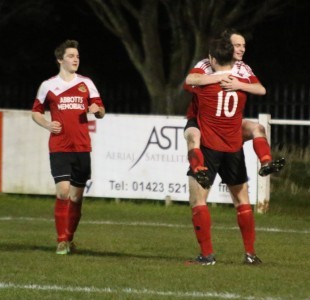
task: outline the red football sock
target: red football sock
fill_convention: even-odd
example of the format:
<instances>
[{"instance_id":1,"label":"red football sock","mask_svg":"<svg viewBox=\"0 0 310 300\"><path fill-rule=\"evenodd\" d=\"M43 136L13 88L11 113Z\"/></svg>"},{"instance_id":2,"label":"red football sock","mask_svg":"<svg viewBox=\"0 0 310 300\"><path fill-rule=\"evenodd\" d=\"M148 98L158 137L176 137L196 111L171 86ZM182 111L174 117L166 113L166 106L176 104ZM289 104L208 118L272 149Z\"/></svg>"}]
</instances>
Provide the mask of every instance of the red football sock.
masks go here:
<instances>
[{"instance_id":1,"label":"red football sock","mask_svg":"<svg viewBox=\"0 0 310 300\"><path fill-rule=\"evenodd\" d=\"M192 170L192 171L196 172L198 167L204 167L204 159L203 154L199 148L194 148L188 152L188 159L190 166Z\"/></svg>"},{"instance_id":2,"label":"red football sock","mask_svg":"<svg viewBox=\"0 0 310 300\"><path fill-rule=\"evenodd\" d=\"M272 159L270 146L268 143L267 139L264 137L258 137L253 139L253 147L255 152L261 163L266 163L271 161Z\"/></svg>"},{"instance_id":3,"label":"red football sock","mask_svg":"<svg viewBox=\"0 0 310 300\"><path fill-rule=\"evenodd\" d=\"M254 217L251 206L250 204L242 204L244 205L240 205L237 209L237 219L239 227L240 228L243 240L244 247L246 252L248 253L255 254L254 244L255 240L255 226Z\"/></svg>"},{"instance_id":4,"label":"red football sock","mask_svg":"<svg viewBox=\"0 0 310 300\"><path fill-rule=\"evenodd\" d=\"M55 223L57 235L57 242L66 241L66 229L67 221L69 199L63 200L57 198L55 203L54 212Z\"/></svg>"},{"instance_id":5,"label":"red football sock","mask_svg":"<svg viewBox=\"0 0 310 300\"><path fill-rule=\"evenodd\" d=\"M202 206L197 206L192 208L192 221L197 239L198 242L200 246L201 251L201 255L206 256L207 256L213 253L213 251L211 239L211 217L207 206L205 205L200 205Z\"/></svg>"},{"instance_id":6,"label":"red football sock","mask_svg":"<svg viewBox=\"0 0 310 300\"><path fill-rule=\"evenodd\" d=\"M70 200L69 202L68 211L68 221L66 230L67 238L68 241L72 241L73 239L74 234L78 226L81 216L81 211L82 203L77 203Z\"/></svg>"}]
</instances>

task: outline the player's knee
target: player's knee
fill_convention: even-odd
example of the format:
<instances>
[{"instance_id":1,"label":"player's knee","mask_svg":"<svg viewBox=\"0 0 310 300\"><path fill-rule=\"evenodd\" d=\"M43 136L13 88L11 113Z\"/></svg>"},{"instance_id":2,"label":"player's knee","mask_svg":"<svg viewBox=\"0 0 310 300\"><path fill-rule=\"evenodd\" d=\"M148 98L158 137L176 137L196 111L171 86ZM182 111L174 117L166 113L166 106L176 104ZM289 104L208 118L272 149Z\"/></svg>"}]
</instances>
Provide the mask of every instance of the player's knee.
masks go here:
<instances>
[{"instance_id":1,"label":"player's knee","mask_svg":"<svg viewBox=\"0 0 310 300\"><path fill-rule=\"evenodd\" d=\"M70 195L70 200L76 203L81 203L83 199L83 196L81 195Z\"/></svg>"},{"instance_id":2,"label":"player's knee","mask_svg":"<svg viewBox=\"0 0 310 300\"><path fill-rule=\"evenodd\" d=\"M61 200L65 200L68 199L69 195L69 193L64 191L65 192L61 192L57 193L57 198Z\"/></svg>"},{"instance_id":3,"label":"player's knee","mask_svg":"<svg viewBox=\"0 0 310 300\"><path fill-rule=\"evenodd\" d=\"M185 131L184 136L187 142L188 146L192 145L193 146L198 146L199 148L200 143L200 139L201 135L199 130L196 128L189 128Z\"/></svg>"},{"instance_id":4,"label":"player's knee","mask_svg":"<svg viewBox=\"0 0 310 300\"><path fill-rule=\"evenodd\" d=\"M58 199L65 200L69 198L69 188L63 188L59 189L58 187L57 193L57 197Z\"/></svg>"},{"instance_id":5,"label":"player's knee","mask_svg":"<svg viewBox=\"0 0 310 300\"><path fill-rule=\"evenodd\" d=\"M263 125L259 124L258 123L258 127L257 130L261 133L265 135L266 133L265 127Z\"/></svg>"},{"instance_id":6,"label":"player's knee","mask_svg":"<svg viewBox=\"0 0 310 300\"><path fill-rule=\"evenodd\" d=\"M255 125L253 129L253 133L252 131L254 138L257 137L266 137L266 131L264 126L258 123L256 124Z\"/></svg>"}]
</instances>

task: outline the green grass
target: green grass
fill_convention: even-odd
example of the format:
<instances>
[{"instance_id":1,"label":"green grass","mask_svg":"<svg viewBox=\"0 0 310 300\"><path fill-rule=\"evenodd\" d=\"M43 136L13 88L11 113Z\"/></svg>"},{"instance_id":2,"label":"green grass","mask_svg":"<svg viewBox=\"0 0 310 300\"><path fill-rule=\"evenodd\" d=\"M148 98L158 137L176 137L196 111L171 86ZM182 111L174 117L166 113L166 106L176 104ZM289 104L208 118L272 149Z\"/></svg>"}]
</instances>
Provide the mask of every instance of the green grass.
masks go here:
<instances>
[{"instance_id":1,"label":"green grass","mask_svg":"<svg viewBox=\"0 0 310 300\"><path fill-rule=\"evenodd\" d=\"M33 197L9 195L0 195L0 253L1 257L0 284L12 284L12 286L0 288L0 298L5 299L194 299L224 299L226 294L236 295L234 299L268 299L305 299L310 296L308 284L309 276L309 219L296 216L276 214L256 215L257 233L256 250L265 263L261 266L255 267L241 265L243 251L240 234L236 227L236 221L234 209L228 206L211 207L213 222L213 240L218 262L215 266L207 267L196 266L188 267L182 263L187 259L192 258L199 252L192 230L188 205L174 205L166 207L160 203L124 201L120 203L104 200L85 199L83 211L83 218L76 236L79 249L78 255L60 256L55 255L55 235L52 217L54 201L52 197ZM92 287L99 290L85 290ZM267 231L276 228L280 231ZM31 290L29 285L35 285Z\"/></svg>"},{"instance_id":2,"label":"green grass","mask_svg":"<svg viewBox=\"0 0 310 300\"><path fill-rule=\"evenodd\" d=\"M309 160L286 154L288 165L278 176L273 175L270 208L267 214L255 214L257 230L256 249L259 256L264 262L261 266L246 266L242 264L243 250L240 233L237 227L235 211L230 205L210 206L213 224L212 234L217 260L216 266L185 266L183 261L195 257L199 251L192 229L190 209L187 204L178 203L165 207L162 202L144 201L122 201L118 203L112 200L87 198L84 203L82 220L76 236L79 252L73 255L59 256L55 255L55 233L53 219L54 198L45 196L0 195L0 299L7 299L136 299L270 299L310 299L309 276L310 262L309 181Z\"/></svg>"}]
</instances>

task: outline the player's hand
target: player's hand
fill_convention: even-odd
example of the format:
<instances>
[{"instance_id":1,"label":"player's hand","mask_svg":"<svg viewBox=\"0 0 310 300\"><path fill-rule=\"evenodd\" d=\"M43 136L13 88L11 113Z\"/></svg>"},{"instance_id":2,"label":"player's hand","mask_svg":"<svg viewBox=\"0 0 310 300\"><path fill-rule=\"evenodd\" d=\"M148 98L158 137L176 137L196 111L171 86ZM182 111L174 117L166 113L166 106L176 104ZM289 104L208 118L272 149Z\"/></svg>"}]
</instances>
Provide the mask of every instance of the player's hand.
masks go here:
<instances>
[{"instance_id":1,"label":"player's hand","mask_svg":"<svg viewBox=\"0 0 310 300\"><path fill-rule=\"evenodd\" d=\"M239 89L240 89L240 81L235 77L229 76L227 79L223 80L220 82L220 86L226 91L235 91Z\"/></svg>"},{"instance_id":2,"label":"player's hand","mask_svg":"<svg viewBox=\"0 0 310 300\"><path fill-rule=\"evenodd\" d=\"M60 122L56 121L52 121L51 123L50 121L49 127L50 128L48 128L51 133L58 134L61 132L62 128L62 126Z\"/></svg>"},{"instance_id":3,"label":"player's hand","mask_svg":"<svg viewBox=\"0 0 310 300\"><path fill-rule=\"evenodd\" d=\"M99 107L96 103L92 103L94 104L91 104L88 108L89 113L91 113L95 114L99 112Z\"/></svg>"},{"instance_id":4,"label":"player's hand","mask_svg":"<svg viewBox=\"0 0 310 300\"><path fill-rule=\"evenodd\" d=\"M104 117L105 111L102 107L100 107L95 103L94 103L90 105L88 109L89 113L93 113L95 116L95 117L100 119Z\"/></svg>"},{"instance_id":5,"label":"player's hand","mask_svg":"<svg viewBox=\"0 0 310 300\"><path fill-rule=\"evenodd\" d=\"M231 74L227 73L226 73L219 75L220 77L220 83L223 82L229 82L230 80L230 78Z\"/></svg>"}]
</instances>

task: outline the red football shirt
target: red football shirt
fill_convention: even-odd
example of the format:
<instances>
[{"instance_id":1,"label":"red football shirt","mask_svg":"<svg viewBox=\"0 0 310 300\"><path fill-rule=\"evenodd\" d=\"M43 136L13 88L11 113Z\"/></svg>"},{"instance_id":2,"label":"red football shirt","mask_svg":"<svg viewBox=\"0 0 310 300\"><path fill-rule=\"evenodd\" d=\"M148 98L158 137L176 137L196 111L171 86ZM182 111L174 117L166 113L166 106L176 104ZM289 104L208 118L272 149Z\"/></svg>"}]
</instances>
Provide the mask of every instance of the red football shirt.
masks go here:
<instances>
[{"instance_id":1,"label":"red football shirt","mask_svg":"<svg viewBox=\"0 0 310 300\"><path fill-rule=\"evenodd\" d=\"M251 84L252 83L256 83L260 82L258 78L256 77L251 68L242 61L236 61L231 71L231 74L239 78L249 79ZM212 75L214 72L211 66L209 59L204 59L200 61L190 70L189 74L196 73ZM192 99L187 110L187 111L186 115L187 119L196 118L197 112L197 104L195 96L193 95ZM189 90L187 85L185 83L184 88L187 90Z\"/></svg>"},{"instance_id":2,"label":"red football shirt","mask_svg":"<svg viewBox=\"0 0 310 300\"><path fill-rule=\"evenodd\" d=\"M242 124L243 112L247 97L245 92L240 91L228 92L222 90L219 84L211 84L211 85L191 87L191 91L197 96L198 108L197 120L201 133L201 144L204 146L214 150L225 152L236 152L240 150L243 144L242 135ZM246 82L247 80L238 78L238 80Z\"/></svg>"},{"instance_id":3,"label":"red football shirt","mask_svg":"<svg viewBox=\"0 0 310 300\"><path fill-rule=\"evenodd\" d=\"M33 105L32 111L35 112L45 113L45 108L49 108L52 121L56 121L60 122L62 126L62 130L60 134L50 134L49 145L50 152L91 152L91 144L88 127L88 120L87 118L88 106L95 102L99 106L104 107L98 91L93 82L89 78L76 74L75 78L69 82L65 81L58 75L43 82L39 88L36 98Z\"/></svg>"}]
</instances>

